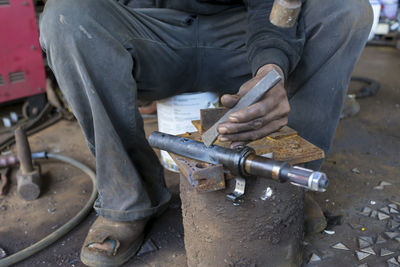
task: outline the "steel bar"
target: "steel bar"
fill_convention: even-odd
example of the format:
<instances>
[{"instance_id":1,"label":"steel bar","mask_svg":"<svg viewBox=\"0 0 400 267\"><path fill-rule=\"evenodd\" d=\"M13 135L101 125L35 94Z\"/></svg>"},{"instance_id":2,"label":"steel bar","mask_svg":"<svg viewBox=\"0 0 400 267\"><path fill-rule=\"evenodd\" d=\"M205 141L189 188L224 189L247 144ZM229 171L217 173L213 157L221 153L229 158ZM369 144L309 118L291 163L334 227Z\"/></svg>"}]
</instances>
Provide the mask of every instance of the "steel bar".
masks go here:
<instances>
[{"instance_id":1,"label":"steel bar","mask_svg":"<svg viewBox=\"0 0 400 267\"><path fill-rule=\"evenodd\" d=\"M263 78L251 89L245 94L233 108L228 111L210 128L202 135L202 139L207 148L214 143L217 138L219 134L217 130L218 124L228 121L229 115L241 109L248 107L256 102L266 93L278 83L282 78L280 74L276 70L272 70Z\"/></svg>"},{"instance_id":2,"label":"steel bar","mask_svg":"<svg viewBox=\"0 0 400 267\"><path fill-rule=\"evenodd\" d=\"M240 176L256 176L273 179L280 182L290 182L294 185L303 187L315 191L325 191L328 185L328 178L324 173L303 168L296 167L292 167L289 163L278 161L255 155L254 150L248 147L243 147L236 149L231 149L214 145L210 147L206 147L203 143L190 139L171 135L159 132L153 132L149 138L149 142L152 147L167 151L179 155L197 160L214 164L221 164L228 169L234 174Z\"/></svg>"}]
</instances>

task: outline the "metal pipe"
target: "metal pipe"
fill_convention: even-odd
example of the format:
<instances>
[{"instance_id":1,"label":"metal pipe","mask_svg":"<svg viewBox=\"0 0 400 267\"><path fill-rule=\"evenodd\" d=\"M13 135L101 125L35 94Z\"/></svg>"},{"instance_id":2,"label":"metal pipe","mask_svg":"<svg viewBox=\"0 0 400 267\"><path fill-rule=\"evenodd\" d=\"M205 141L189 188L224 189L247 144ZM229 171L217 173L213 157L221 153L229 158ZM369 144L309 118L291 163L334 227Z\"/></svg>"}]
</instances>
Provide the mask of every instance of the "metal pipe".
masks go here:
<instances>
[{"instance_id":1,"label":"metal pipe","mask_svg":"<svg viewBox=\"0 0 400 267\"><path fill-rule=\"evenodd\" d=\"M197 160L215 164L221 164L236 175L243 176L257 176L265 178L271 178L277 181L282 182L290 181L293 185L304 187L314 191L325 191L328 185L328 177L323 173L299 167L292 167L289 163L278 161L255 155L254 150L248 147L243 147L236 149L231 149L214 145L207 148L203 143L194 140L171 135L159 132L153 132L149 137L149 142L152 147L167 151L179 155Z\"/></svg>"}]
</instances>

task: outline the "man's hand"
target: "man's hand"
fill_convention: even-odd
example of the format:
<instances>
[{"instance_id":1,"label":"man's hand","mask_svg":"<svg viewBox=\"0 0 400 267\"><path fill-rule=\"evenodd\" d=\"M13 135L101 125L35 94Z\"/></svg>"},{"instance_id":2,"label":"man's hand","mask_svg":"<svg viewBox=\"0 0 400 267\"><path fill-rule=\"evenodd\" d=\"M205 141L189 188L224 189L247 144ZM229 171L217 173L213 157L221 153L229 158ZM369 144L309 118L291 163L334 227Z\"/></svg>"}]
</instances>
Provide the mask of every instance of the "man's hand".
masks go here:
<instances>
[{"instance_id":1,"label":"man's hand","mask_svg":"<svg viewBox=\"0 0 400 267\"><path fill-rule=\"evenodd\" d=\"M231 114L228 121L219 125L218 130L220 134L218 138L221 141L232 141L231 147L235 147L264 137L278 130L287 124L290 108L284 85L284 80L283 73L279 66L271 64L267 64L259 69L255 77L242 85L236 95L222 95L221 102L225 107L232 108L239 100L243 96L263 78L271 69L276 69L283 77L280 83L266 93L260 101L246 108L240 110Z\"/></svg>"}]
</instances>

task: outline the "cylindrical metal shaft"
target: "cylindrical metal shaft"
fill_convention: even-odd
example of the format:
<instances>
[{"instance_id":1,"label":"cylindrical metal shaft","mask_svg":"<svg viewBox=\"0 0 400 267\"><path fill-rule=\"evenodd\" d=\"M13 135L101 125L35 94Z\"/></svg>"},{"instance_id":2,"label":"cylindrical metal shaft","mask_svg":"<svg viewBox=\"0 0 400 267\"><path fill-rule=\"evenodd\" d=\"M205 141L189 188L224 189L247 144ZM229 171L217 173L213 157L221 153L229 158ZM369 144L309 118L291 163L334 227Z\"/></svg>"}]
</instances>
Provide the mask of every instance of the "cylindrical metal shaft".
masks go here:
<instances>
[{"instance_id":1,"label":"cylindrical metal shaft","mask_svg":"<svg viewBox=\"0 0 400 267\"><path fill-rule=\"evenodd\" d=\"M191 139L179 137L159 132L153 132L148 139L151 146L157 148L183 156L194 159L214 164L221 164L236 175L245 176L256 176L273 179L282 182L290 181L292 184L310 189L316 191L325 191L328 185L328 180L325 174L304 168L292 167L289 163L278 161L255 155L253 150L247 147L236 149L231 149L214 145L207 148L203 143Z\"/></svg>"},{"instance_id":2,"label":"cylindrical metal shaft","mask_svg":"<svg viewBox=\"0 0 400 267\"><path fill-rule=\"evenodd\" d=\"M20 167L22 172L25 173L29 173L33 171L34 170L32 161L31 152L28 140L25 131L20 127L19 127L15 130L15 134L17 153L18 157L20 161Z\"/></svg>"}]
</instances>

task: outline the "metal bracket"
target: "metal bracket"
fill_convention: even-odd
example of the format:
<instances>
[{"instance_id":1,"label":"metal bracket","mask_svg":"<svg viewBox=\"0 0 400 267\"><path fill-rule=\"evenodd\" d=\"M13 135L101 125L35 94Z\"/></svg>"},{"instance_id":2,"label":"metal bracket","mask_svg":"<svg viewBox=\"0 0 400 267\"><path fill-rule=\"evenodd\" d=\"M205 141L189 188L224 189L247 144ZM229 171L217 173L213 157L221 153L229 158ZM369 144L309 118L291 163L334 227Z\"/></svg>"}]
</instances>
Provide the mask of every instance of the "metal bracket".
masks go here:
<instances>
[{"instance_id":1,"label":"metal bracket","mask_svg":"<svg viewBox=\"0 0 400 267\"><path fill-rule=\"evenodd\" d=\"M236 181L234 191L226 196L229 200L233 201L234 206L235 205L240 205L239 200L244 196L245 192L246 181L244 178L240 177L236 177L235 179Z\"/></svg>"}]
</instances>

